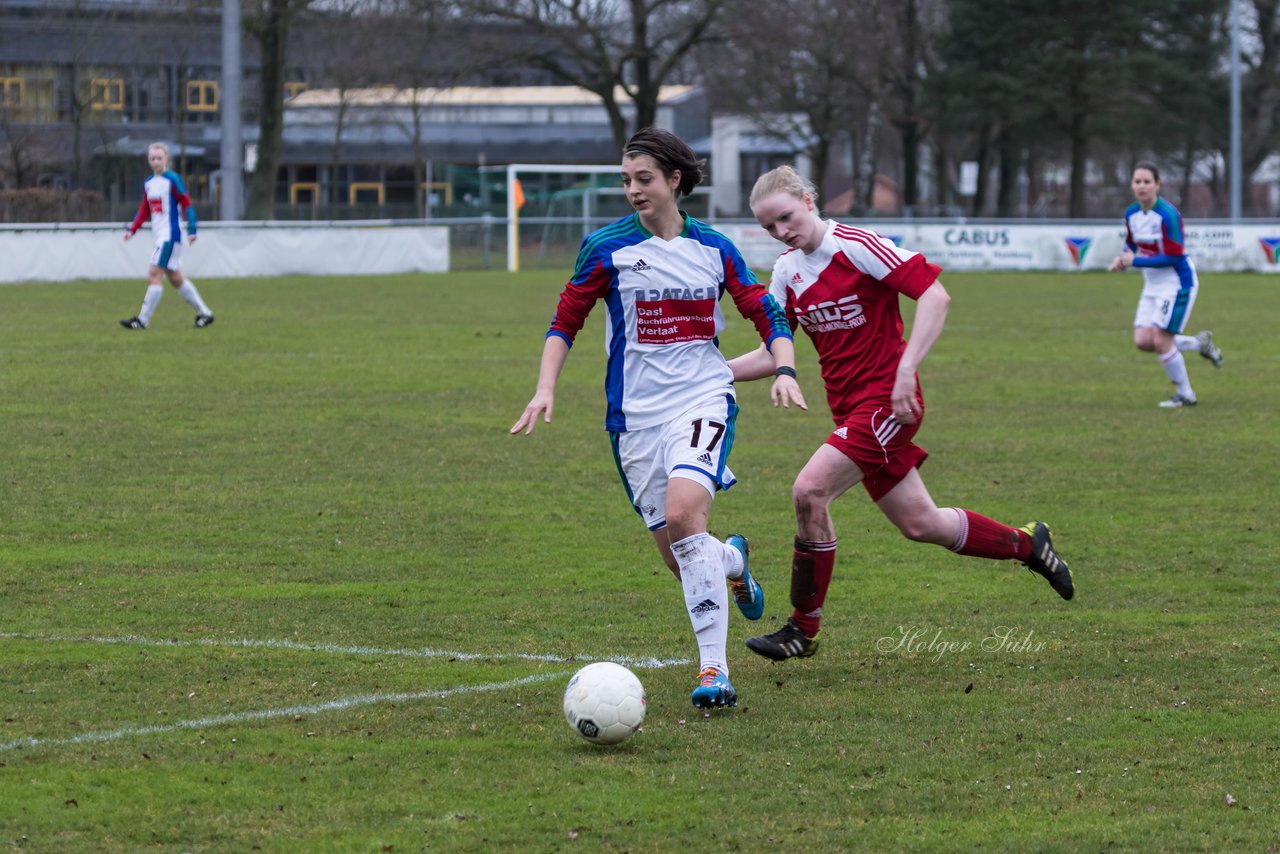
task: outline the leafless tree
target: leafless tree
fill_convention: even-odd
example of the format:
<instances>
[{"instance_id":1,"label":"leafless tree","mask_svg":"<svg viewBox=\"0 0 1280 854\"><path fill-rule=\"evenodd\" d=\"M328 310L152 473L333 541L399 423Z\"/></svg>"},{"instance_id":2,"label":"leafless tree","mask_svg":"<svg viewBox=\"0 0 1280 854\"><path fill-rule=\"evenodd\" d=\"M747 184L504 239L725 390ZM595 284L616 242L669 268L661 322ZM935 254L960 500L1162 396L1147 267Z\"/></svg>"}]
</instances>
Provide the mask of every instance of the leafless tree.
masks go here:
<instances>
[{"instance_id":1,"label":"leafless tree","mask_svg":"<svg viewBox=\"0 0 1280 854\"><path fill-rule=\"evenodd\" d=\"M739 112L754 118L765 132L789 143L801 138L812 163L812 178L821 193L825 193L836 150L846 145L858 154L854 167L859 196L869 192L882 95L875 53L865 50L864 42L877 0L812 0L804 14L780 14L777 7L748 0L736 0L728 7L724 22L718 29L720 41L700 47L699 58L717 110Z\"/></svg>"},{"instance_id":2,"label":"leafless tree","mask_svg":"<svg viewBox=\"0 0 1280 854\"><path fill-rule=\"evenodd\" d=\"M94 66L92 56L114 28L103 26L119 15L118 10L110 7L105 8L84 0L74 0L67 14L68 35L70 46L68 92L72 131L71 188L78 189L82 186L83 150L83 139L86 122L100 125L106 112L100 109L95 117L95 108L103 108L106 100L115 89L104 86L95 86L92 79L84 80L86 70Z\"/></svg>"},{"instance_id":3,"label":"leafless tree","mask_svg":"<svg viewBox=\"0 0 1280 854\"><path fill-rule=\"evenodd\" d=\"M883 91L886 95L885 107L888 119L899 135L901 172L901 194L904 207L909 211L919 204L920 152L930 130L924 95L924 87L934 63L933 49L945 19L946 0L879 0L874 5L874 22L871 38L862 43L878 54Z\"/></svg>"},{"instance_id":4,"label":"leafless tree","mask_svg":"<svg viewBox=\"0 0 1280 854\"><path fill-rule=\"evenodd\" d=\"M387 117L410 139L413 161L416 215L420 218L428 216L429 188L423 189L429 181L427 166L429 159L425 136L428 109L432 102L432 94L444 87L468 79L475 70L489 64L485 49L479 49L465 24L454 17L450 5L442 0L388 0L383 7L384 23L400 35L395 46L386 58L391 73L403 93Z\"/></svg>"},{"instance_id":5,"label":"leafless tree","mask_svg":"<svg viewBox=\"0 0 1280 854\"><path fill-rule=\"evenodd\" d=\"M714 26L727 0L461 0L458 7L474 15L520 24L542 44L512 55L510 59L545 70L564 83L581 86L599 96L609 116L616 147L622 148L631 130L655 123L661 86L680 80L690 51L714 35ZM635 107L634 125L628 125L618 91Z\"/></svg>"},{"instance_id":6,"label":"leafless tree","mask_svg":"<svg viewBox=\"0 0 1280 854\"><path fill-rule=\"evenodd\" d=\"M1242 139L1242 173L1246 184L1266 159L1280 148L1280 0L1251 0L1253 49L1247 52L1244 59L1248 67L1245 92L1242 101L1242 123L1244 131ZM1245 206L1251 206L1251 194L1245 193Z\"/></svg>"},{"instance_id":7,"label":"leafless tree","mask_svg":"<svg viewBox=\"0 0 1280 854\"><path fill-rule=\"evenodd\" d=\"M245 14L244 24L248 32L257 39L261 53L260 104L260 131L256 166L251 177L245 211L245 219L269 219L272 215L277 172L283 140L283 106L287 42L290 29L297 17L311 5L312 0L254 0L251 11Z\"/></svg>"},{"instance_id":8,"label":"leafless tree","mask_svg":"<svg viewBox=\"0 0 1280 854\"><path fill-rule=\"evenodd\" d=\"M310 45L324 58L320 69L329 86L335 90L337 98L333 108L333 139L330 161L330 176L327 201L331 204L339 203L337 179L343 163L343 143L353 105L353 97L357 91L374 85L387 83L387 64L388 22L379 3L366 0L338 0L326 6L325 18L316 25L318 35Z\"/></svg>"},{"instance_id":9,"label":"leafless tree","mask_svg":"<svg viewBox=\"0 0 1280 854\"><path fill-rule=\"evenodd\" d=\"M1 182L18 189L34 185L38 167L37 158L38 143L36 134L30 126L18 121L13 109L0 106L0 133L3 137L7 163L0 170L0 176L9 175L9 180Z\"/></svg>"}]
</instances>

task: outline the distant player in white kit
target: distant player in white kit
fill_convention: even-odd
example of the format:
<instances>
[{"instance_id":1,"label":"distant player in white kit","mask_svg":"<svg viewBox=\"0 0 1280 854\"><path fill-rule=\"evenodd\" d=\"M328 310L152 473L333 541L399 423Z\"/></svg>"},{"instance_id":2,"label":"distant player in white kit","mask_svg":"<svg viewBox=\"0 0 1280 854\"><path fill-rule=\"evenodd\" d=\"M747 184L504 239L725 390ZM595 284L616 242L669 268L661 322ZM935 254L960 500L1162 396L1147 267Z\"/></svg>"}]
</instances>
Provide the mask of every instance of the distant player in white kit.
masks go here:
<instances>
[{"instance_id":1,"label":"distant player in white kit","mask_svg":"<svg viewBox=\"0 0 1280 854\"><path fill-rule=\"evenodd\" d=\"M195 327L203 328L213 323L214 316L194 285L181 270L182 243L183 239L181 213L186 213L188 239L193 245L197 236L196 214L181 178L168 168L168 149L164 143L156 142L148 147L148 160L154 175L146 181L139 212L122 238L127 242L149 219L155 238L155 248L151 257L148 275L148 287L138 316L119 321L125 329L142 330L147 328L163 293L162 277L166 276L179 293L196 310Z\"/></svg>"},{"instance_id":2,"label":"distant player in white kit","mask_svg":"<svg viewBox=\"0 0 1280 854\"><path fill-rule=\"evenodd\" d=\"M1136 164L1131 177L1131 188L1137 200L1125 211L1126 238L1124 251L1109 265L1112 272L1134 267L1142 270L1145 282L1134 321L1134 344L1141 351L1157 353L1166 374L1175 387L1174 395L1158 405L1167 408L1193 406L1198 402L1191 385L1182 352L1194 350L1220 368L1222 360L1221 350L1213 343L1212 332L1205 330L1194 336L1182 334L1194 305L1199 286L1196 270L1190 258L1185 254L1183 220L1178 210L1159 195L1161 184L1156 164L1144 161Z\"/></svg>"},{"instance_id":3,"label":"distant player in white kit","mask_svg":"<svg viewBox=\"0 0 1280 854\"><path fill-rule=\"evenodd\" d=\"M763 593L747 568L747 539L735 533L721 543L706 532L713 494L736 483L727 463L734 438L737 411L732 374L716 342L725 322L719 299L727 293L742 315L752 321L777 367L774 394L786 387L790 399L798 398L792 335L782 308L755 279L736 247L728 239L681 211L676 203L702 180L702 163L685 142L666 130L645 128L627 142L621 167L623 190L636 212L585 237L573 275L563 290L544 347L535 394L509 432L531 434L538 419L552 421L555 386L572 344L598 300L605 304L607 430L627 497L650 531L663 560L681 582L687 611L700 650L700 671L690 699L697 708L735 706L738 695L729 680L726 648L729 592L745 617L756 621L763 613Z\"/></svg>"}]
</instances>

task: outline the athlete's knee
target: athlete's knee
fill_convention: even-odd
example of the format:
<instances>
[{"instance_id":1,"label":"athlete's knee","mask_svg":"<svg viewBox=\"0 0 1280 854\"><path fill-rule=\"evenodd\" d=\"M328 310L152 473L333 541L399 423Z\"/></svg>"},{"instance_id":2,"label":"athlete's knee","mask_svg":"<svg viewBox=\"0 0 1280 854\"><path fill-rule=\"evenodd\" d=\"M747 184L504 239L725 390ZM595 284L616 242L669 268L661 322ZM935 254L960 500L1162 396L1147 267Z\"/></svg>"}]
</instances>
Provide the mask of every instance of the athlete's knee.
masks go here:
<instances>
[{"instance_id":1,"label":"athlete's knee","mask_svg":"<svg viewBox=\"0 0 1280 854\"><path fill-rule=\"evenodd\" d=\"M822 485L801 476L793 484L792 500L798 516L811 517L817 512L825 512L832 499L831 495Z\"/></svg>"},{"instance_id":2,"label":"athlete's knee","mask_svg":"<svg viewBox=\"0 0 1280 854\"><path fill-rule=\"evenodd\" d=\"M941 543L949 541L944 526L944 519L941 514L948 511L934 510L929 512L919 512L903 515L892 520L904 538L917 542L930 543Z\"/></svg>"},{"instance_id":3,"label":"athlete's knee","mask_svg":"<svg viewBox=\"0 0 1280 854\"><path fill-rule=\"evenodd\" d=\"M668 504L666 511L666 517L667 529L673 542L677 542L690 536L705 532L705 516L695 508Z\"/></svg>"},{"instance_id":4,"label":"athlete's knee","mask_svg":"<svg viewBox=\"0 0 1280 854\"><path fill-rule=\"evenodd\" d=\"M935 528L926 520L915 516L910 518L895 520L896 525L904 538L917 542L930 542Z\"/></svg>"}]
</instances>

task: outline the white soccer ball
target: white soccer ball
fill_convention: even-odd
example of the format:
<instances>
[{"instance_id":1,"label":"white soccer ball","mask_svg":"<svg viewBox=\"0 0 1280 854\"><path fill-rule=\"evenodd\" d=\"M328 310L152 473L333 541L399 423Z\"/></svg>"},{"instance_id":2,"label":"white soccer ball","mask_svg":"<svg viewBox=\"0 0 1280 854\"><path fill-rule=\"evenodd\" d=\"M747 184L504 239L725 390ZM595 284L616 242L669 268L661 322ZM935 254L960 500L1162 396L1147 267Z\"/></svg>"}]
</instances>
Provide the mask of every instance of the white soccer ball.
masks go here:
<instances>
[{"instance_id":1,"label":"white soccer ball","mask_svg":"<svg viewBox=\"0 0 1280 854\"><path fill-rule=\"evenodd\" d=\"M570 726L584 738L596 744L614 744L622 742L641 726L647 709L647 698L640 680L627 667L611 662L596 662L581 668L570 680L565 691L563 705L565 716Z\"/></svg>"}]
</instances>

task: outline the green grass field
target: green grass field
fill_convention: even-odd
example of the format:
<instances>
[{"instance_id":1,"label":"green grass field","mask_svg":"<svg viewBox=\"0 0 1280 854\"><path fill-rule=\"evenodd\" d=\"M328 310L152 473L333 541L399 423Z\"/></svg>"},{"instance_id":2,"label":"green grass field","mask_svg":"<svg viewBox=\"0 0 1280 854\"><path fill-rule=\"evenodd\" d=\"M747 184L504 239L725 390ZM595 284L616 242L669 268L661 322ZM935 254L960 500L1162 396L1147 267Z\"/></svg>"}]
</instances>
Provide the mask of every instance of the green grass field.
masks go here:
<instances>
[{"instance_id":1,"label":"green grass field","mask_svg":"<svg viewBox=\"0 0 1280 854\"><path fill-rule=\"evenodd\" d=\"M776 666L746 651L745 637L775 628L789 613L790 481L829 428L811 346L801 341L801 378L812 412L773 411L765 383L745 385L732 464L740 483L714 504L713 531L748 533L768 601L763 622L732 621L729 646L740 706L706 717L689 706L696 654L680 594L618 484L603 425L600 311L583 333L562 377L554 420L529 438L506 435L532 392L542 339L564 274L460 274L359 279L197 280L219 322L198 332L186 305L170 291L146 333L119 329L143 296L141 282L0 286L0 844L21 852L888 850L1104 851L1280 851L1280 590L1276 570L1280 278L1205 275L1191 330L1212 327L1227 356L1221 371L1191 356L1199 407L1168 412L1154 405L1170 391L1155 358L1132 349L1129 328L1140 282L1135 275L946 275L954 299L948 326L921 373L930 412L918 440L933 454L922 471L936 499L1016 524L1043 517L1076 575L1078 597L1067 604L1019 565L982 562L903 540L858 490L836 506L841 546L818 657ZM644 730L616 749L586 744L562 720L561 694L570 674L588 658L633 661L650 697ZM749 324L735 317L722 345L732 355L753 346Z\"/></svg>"}]
</instances>

